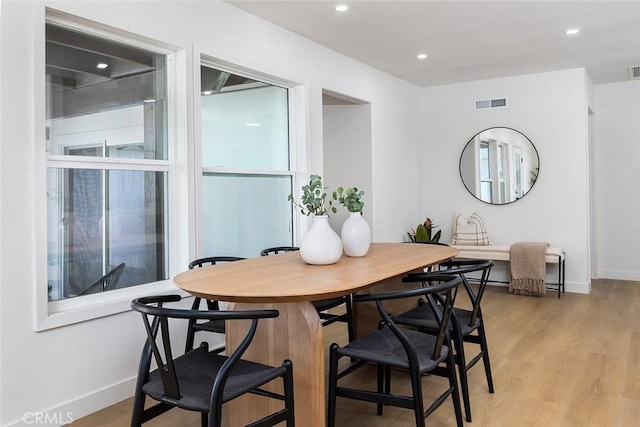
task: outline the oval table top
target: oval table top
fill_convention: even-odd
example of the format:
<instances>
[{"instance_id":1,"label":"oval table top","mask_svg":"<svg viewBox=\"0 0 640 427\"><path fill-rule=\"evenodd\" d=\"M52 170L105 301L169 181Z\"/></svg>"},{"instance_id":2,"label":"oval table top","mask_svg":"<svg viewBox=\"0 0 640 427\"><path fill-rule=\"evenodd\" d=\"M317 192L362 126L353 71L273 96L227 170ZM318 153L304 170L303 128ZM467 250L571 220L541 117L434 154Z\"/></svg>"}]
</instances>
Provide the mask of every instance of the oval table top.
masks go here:
<instances>
[{"instance_id":1,"label":"oval table top","mask_svg":"<svg viewBox=\"0 0 640 427\"><path fill-rule=\"evenodd\" d=\"M264 303L269 302L274 303L308 301L313 301L346 295L374 284L420 268L439 263L454 257L460 252L456 248L441 245L402 243L373 243L367 255L363 257L349 257L344 254L337 263L329 265L308 265L301 258L299 252L291 252L270 256L259 257L194 269L183 272L174 277L174 282L178 287L192 294L203 298L235 302Z\"/></svg>"}]
</instances>

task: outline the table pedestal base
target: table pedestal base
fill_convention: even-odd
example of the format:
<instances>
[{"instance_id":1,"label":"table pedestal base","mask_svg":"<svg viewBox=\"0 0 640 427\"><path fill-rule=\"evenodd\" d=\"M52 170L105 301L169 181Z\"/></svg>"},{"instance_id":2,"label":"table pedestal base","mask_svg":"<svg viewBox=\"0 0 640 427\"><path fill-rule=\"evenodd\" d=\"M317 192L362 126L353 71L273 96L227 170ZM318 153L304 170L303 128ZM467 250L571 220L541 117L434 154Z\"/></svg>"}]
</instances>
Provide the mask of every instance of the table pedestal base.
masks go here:
<instances>
[{"instance_id":1,"label":"table pedestal base","mask_svg":"<svg viewBox=\"0 0 640 427\"><path fill-rule=\"evenodd\" d=\"M325 359L322 329L318 313L310 302L253 304L245 303L230 303L229 310L277 309L280 314L277 318L260 320L255 338L243 357L245 359L263 363L278 367L287 357L293 364L295 407L296 424L300 426L315 426L322 427L326 426L325 403ZM224 420L226 426L243 426L283 407L281 402L255 395L245 395L225 404ZM226 344L228 349L234 349L245 335L248 327L244 321L234 321L227 324ZM274 381L272 390L282 391L281 381Z\"/></svg>"}]
</instances>

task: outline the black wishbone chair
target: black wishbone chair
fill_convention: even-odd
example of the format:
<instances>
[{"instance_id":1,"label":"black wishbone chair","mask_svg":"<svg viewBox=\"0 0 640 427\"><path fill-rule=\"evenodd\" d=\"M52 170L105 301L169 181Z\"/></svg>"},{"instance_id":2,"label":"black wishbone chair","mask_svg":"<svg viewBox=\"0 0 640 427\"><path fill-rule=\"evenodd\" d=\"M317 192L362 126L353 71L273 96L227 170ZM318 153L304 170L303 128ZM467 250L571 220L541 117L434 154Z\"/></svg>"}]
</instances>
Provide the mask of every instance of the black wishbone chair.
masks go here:
<instances>
[{"instance_id":1,"label":"black wishbone chair","mask_svg":"<svg viewBox=\"0 0 640 427\"><path fill-rule=\"evenodd\" d=\"M125 269L126 263L121 263L108 272L103 276L78 295L81 296L104 292L116 289L119 280L122 274Z\"/></svg>"},{"instance_id":2,"label":"black wishbone chair","mask_svg":"<svg viewBox=\"0 0 640 427\"><path fill-rule=\"evenodd\" d=\"M352 299L351 295L314 301L312 303L319 315L323 326L327 326L336 322L343 322L347 324L347 330L349 342L353 340L355 336L352 307ZM260 254L262 256L267 256L285 252L298 251L300 248L293 246L281 246L263 249ZM344 304L345 308L345 313L331 313L327 310L341 306Z\"/></svg>"},{"instance_id":3,"label":"black wishbone chair","mask_svg":"<svg viewBox=\"0 0 640 427\"><path fill-rule=\"evenodd\" d=\"M384 405L413 409L416 427L425 427L425 418L451 397L458 427L463 425L453 353L450 349L450 340L448 330L450 315L461 279L454 275L434 275L430 280L432 286L415 288L374 294L357 294L353 296L354 302L374 301L382 318L380 329L368 335L357 339L342 347L335 343L330 346L328 405L328 426L333 427L335 423L336 411L336 397L343 397L377 403L377 415L382 415ZM439 333L434 335L398 326L384 308L383 301L393 299L425 297L439 323ZM338 385L339 378L349 375L365 363L377 364L377 390L356 389ZM448 387L425 410L424 405L421 379L423 375L438 372L449 378ZM391 394L391 368L407 371L410 377L412 392L411 396ZM354 363L339 373L338 364L341 357L349 357Z\"/></svg>"},{"instance_id":4,"label":"black wishbone chair","mask_svg":"<svg viewBox=\"0 0 640 427\"><path fill-rule=\"evenodd\" d=\"M291 360L283 361L282 366L274 367L244 360L242 356L254 337L259 319L275 318L280 314L276 310L214 311L189 310L163 307L163 303L178 302L182 298L178 295L164 295L134 299L131 304L132 309L141 313L147 337L140 360L133 406L131 425L137 427L171 409L176 407L201 413L201 423L203 427L217 427L222 425L222 404L248 393L252 393L283 401L283 408L257 421L251 425L267 427L286 422L286 426L294 426L293 376ZM251 326L241 343L228 357L209 351L206 342L174 359L171 350L169 319L199 319L228 321L251 320ZM279 378L283 380L283 394L260 389L262 386ZM146 395L159 402L145 410ZM151 370L152 357L160 368Z\"/></svg>"},{"instance_id":5,"label":"black wishbone chair","mask_svg":"<svg viewBox=\"0 0 640 427\"><path fill-rule=\"evenodd\" d=\"M225 335L225 324L223 320L211 320L203 322L198 322L195 318L189 320L188 325L187 338L185 346L185 352L194 348L195 333L199 331L206 331ZM246 258L227 256L214 256L197 259L193 261L188 265L189 269L200 268L206 266L215 265L219 263L238 261ZM207 310L219 310L219 302L216 300L206 300ZM200 309L202 298L194 296L191 309L195 310ZM224 351L224 346L216 350L218 353Z\"/></svg>"},{"instance_id":6,"label":"black wishbone chair","mask_svg":"<svg viewBox=\"0 0 640 427\"><path fill-rule=\"evenodd\" d=\"M466 421L472 422L468 378L468 372L481 358L483 361L489 393L494 393L494 388L491 371L488 347L484 322L480 305L494 261L478 260L452 260L440 264L439 271L427 273L413 273L403 278L403 282L420 282L425 284L433 274L454 274L460 276L471 302L472 308L468 309L454 307L450 324L450 329L455 351L455 358L458 368L462 395L464 403ZM438 325L429 308L423 304L394 318L397 323L411 326L427 332L436 333ZM472 343L480 346L480 351L468 362L465 352L464 343ZM479 283L477 293L473 288L469 280L478 280ZM467 276L470 272L481 276L473 279Z\"/></svg>"}]
</instances>

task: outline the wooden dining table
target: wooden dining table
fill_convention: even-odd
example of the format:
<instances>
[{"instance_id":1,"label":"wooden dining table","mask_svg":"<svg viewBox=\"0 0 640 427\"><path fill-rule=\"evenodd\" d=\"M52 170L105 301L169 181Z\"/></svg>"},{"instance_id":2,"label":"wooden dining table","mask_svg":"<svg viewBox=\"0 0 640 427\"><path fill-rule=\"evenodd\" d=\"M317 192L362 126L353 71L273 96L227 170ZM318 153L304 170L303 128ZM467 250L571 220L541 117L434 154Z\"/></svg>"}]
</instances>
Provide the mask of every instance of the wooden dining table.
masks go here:
<instances>
[{"instance_id":1,"label":"wooden dining table","mask_svg":"<svg viewBox=\"0 0 640 427\"><path fill-rule=\"evenodd\" d=\"M308 265L300 257L299 251L264 257L259 257L185 271L175 276L174 281L178 287L198 297L231 302L229 309L278 309L278 318L261 320L255 338L243 358L276 366L289 358L293 363L296 424L302 426L326 426L326 395L325 352L321 321L312 301L347 295L400 280L404 274L453 258L459 251L451 247L440 245L401 243L374 243L365 257L343 256L337 263L329 265ZM225 404L227 426L244 425L277 408L278 402L257 396L247 395ZM226 343L228 349L234 349L246 333L247 323L235 321L227 324Z\"/></svg>"}]
</instances>

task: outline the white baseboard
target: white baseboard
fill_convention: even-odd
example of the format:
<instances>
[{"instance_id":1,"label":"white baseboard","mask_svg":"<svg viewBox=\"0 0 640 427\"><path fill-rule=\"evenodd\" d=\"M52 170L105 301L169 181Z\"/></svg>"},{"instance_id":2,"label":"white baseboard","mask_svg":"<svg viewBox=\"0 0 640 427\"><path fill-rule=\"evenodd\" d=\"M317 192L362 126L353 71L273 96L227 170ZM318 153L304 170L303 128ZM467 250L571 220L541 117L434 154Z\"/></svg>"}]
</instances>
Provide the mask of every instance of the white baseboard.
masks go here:
<instances>
[{"instance_id":1,"label":"white baseboard","mask_svg":"<svg viewBox=\"0 0 640 427\"><path fill-rule=\"evenodd\" d=\"M46 426L50 427L53 426L57 427L66 424L129 398L134 395L136 377L132 378L87 395L78 398L55 407L40 412L23 414L23 418L6 425L6 427Z\"/></svg>"},{"instance_id":2,"label":"white baseboard","mask_svg":"<svg viewBox=\"0 0 640 427\"><path fill-rule=\"evenodd\" d=\"M589 283L569 282L565 282L565 291L568 293L591 294L590 293L591 288Z\"/></svg>"},{"instance_id":3,"label":"white baseboard","mask_svg":"<svg viewBox=\"0 0 640 427\"><path fill-rule=\"evenodd\" d=\"M613 270L599 270L599 278L602 279L625 280L636 281L640 281L640 271L635 271Z\"/></svg>"}]
</instances>

